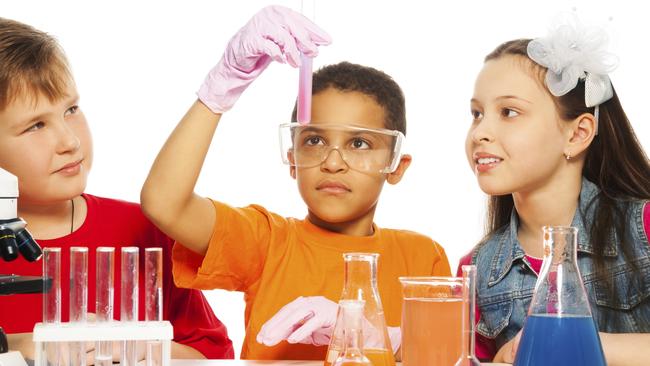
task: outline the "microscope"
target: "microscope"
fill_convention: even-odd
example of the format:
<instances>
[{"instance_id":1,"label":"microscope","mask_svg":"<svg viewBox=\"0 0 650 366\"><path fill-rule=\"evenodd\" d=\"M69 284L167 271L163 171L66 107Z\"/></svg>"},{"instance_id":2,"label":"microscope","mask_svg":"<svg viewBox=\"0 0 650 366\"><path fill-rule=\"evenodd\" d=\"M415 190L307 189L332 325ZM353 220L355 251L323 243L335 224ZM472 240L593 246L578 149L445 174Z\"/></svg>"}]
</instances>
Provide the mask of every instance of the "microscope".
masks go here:
<instances>
[{"instance_id":1,"label":"microscope","mask_svg":"<svg viewBox=\"0 0 650 366\"><path fill-rule=\"evenodd\" d=\"M26 229L26 222L17 216L18 179L14 176L0 167L0 255L3 261L14 261L20 254L27 260L33 262L41 258L42 250ZM21 276L13 274L0 274L0 295L7 295L44 292L48 283L43 277L31 276ZM7 337L0 326L0 354L8 352Z\"/></svg>"}]
</instances>

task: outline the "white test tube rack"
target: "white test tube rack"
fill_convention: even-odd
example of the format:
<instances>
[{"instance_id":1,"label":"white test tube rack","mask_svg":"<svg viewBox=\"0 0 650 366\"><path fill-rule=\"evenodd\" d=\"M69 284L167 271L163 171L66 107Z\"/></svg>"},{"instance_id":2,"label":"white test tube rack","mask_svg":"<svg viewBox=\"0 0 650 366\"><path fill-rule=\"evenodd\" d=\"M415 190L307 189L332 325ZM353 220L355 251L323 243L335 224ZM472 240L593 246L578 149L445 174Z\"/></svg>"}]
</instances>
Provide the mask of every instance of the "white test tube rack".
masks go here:
<instances>
[{"instance_id":1,"label":"white test tube rack","mask_svg":"<svg viewBox=\"0 0 650 366\"><path fill-rule=\"evenodd\" d=\"M41 323L36 323L33 334L33 340L35 344L35 365L43 365L42 358L44 357L43 348L47 342L121 341L162 341L162 366L169 366L171 358L171 341L173 337L173 328L168 321L145 321L131 322L113 321L104 323L94 323L90 322L85 324L65 323L54 325L48 325Z\"/></svg>"},{"instance_id":2,"label":"white test tube rack","mask_svg":"<svg viewBox=\"0 0 650 366\"><path fill-rule=\"evenodd\" d=\"M60 349L59 345L63 343L73 344L77 342L118 342L141 341L146 345L152 342L159 342L158 357L154 360L147 355L146 365L169 366L171 362L171 341L173 337L173 327L169 321L163 321L159 315L156 320L137 321L131 320L116 321L76 322L60 322L60 248L45 248L44 269L48 271L47 275L53 277L54 281L51 291L56 298L44 297L44 318L48 322L36 324L33 331L33 340L35 348L35 366L51 365L60 366L59 350L55 352L57 361L48 363L46 349ZM162 276L162 250L147 248L147 259L152 253L159 264L152 278L160 280ZM138 263L138 247L123 247L122 252L123 257L129 254L136 254L128 260L135 258L136 279ZM160 286L150 286L147 290L161 292ZM145 294L145 298L161 300L150 294ZM133 301L137 315L137 294ZM52 253L52 261L48 260L48 253ZM87 296L87 291L82 291L81 296ZM136 292L138 280L135 284ZM49 305L54 305L51 310ZM147 306L155 309L155 306Z\"/></svg>"}]
</instances>

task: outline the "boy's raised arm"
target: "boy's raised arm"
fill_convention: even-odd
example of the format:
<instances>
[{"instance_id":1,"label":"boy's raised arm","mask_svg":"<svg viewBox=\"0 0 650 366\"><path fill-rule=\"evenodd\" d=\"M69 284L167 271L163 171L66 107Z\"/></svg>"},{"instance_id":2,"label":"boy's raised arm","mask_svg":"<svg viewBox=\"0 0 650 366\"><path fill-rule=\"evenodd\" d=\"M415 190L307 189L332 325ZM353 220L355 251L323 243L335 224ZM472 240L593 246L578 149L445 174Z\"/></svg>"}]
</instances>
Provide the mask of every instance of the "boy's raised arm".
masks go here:
<instances>
[{"instance_id":1,"label":"boy's raised arm","mask_svg":"<svg viewBox=\"0 0 650 366\"><path fill-rule=\"evenodd\" d=\"M300 52L313 58L318 52L317 46L330 43L330 36L300 14L281 6L271 6L261 10L238 32L231 38L219 63L211 70L197 94L199 98L191 107L174 130L159 153L142 188L141 201L143 211L161 230L191 250L201 254L205 253L214 227L205 223L215 223L215 210L210 200L194 193L194 188L211 142L222 113L230 109L249 84L259 76L273 60L297 67L300 62Z\"/></svg>"},{"instance_id":2,"label":"boy's raised arm","mask_svg":"<svg viewBox=\"0 0 650 366\"><path fill-rule=\"evenodd\" d=\"M141 203L143 212L167 235L182 243L188 248L200 254L204 254L212 231L212 225L205 225L206 222L214 222L215 216L214 208L210 200L194 193L194 188L221 114L215 114L199 101L196 101L185 115L169 137L156 158L141 191Z\"/></svg>"}]
</instances>

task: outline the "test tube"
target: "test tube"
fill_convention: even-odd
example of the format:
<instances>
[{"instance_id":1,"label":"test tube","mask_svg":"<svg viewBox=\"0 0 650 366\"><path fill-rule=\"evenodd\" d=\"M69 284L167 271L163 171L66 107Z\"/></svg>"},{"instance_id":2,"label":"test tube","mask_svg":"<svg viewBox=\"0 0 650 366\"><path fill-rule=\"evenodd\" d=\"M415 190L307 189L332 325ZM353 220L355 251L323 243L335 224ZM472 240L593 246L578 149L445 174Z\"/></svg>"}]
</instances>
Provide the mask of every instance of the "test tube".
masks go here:
<instances>
[{"instance_id":1,"label":"test tube","mask_svg":"<svg viewBox=\"0 0 650 366\"><path fill-rule=\"evenodd\" d=\"M163 253L162 248L145 248L145 321L162 321L162 291L163 271L162 267ZM162 366L162 342L159 340L152 340L146 342L146 366Z\"/></svg>"},{"instance_id":2,"label":"test tube","mask_svg":"<svg viewBox=\"0 0 650 366\"><path fill-rule=\"evenodd\" d=\"M480 366L481 364L475 354L475 321L475 297L476 275L476 265L462 265L463 287L463 299L461 325L461 354L454 366Z\"/></svg>"},{"instance_id":3,"label":"test tube","mask_svg":"<svg viewBox=\"0 0 650 366\"><path fill-rule=\"evenodd\" d=\"M60 325L61 319L61 284L60 280L61 258L61 248L55 247L47 247L43 249L43 275L46 280L50 282L49 290L44 287L43 304L43 324L47 326L56 326ZM59 366L60 352L59 342L44 342L42 345L43 356L41 360L42 364L36 366Z\"/></svg>"},{"instance_id":4,"label":"test tube","mask_svg":"<svg viewBox=\"0 0 650 366\"><path fill-rule=\"evenodd\" d=\"M47 280L51 281L50 289L43 295L43 323L49 325L59 324L61 321L61 288L60 277L61 255L61 248L55 247L47 247L43 249L43 275Z\"/></svg>"},{"instance_id":5,"label":"test tube","mask_svg":"<svg viewBox=\"0 0 650 366\"><path fill-rule=\"evenodd\" d=\"M88 247L70 247L70 271L69 314L71 323L86 323L87 317L88 287ZM70 342L69 347L70 365L75 366L86 366L86 357L85 342Z\"/></svg>"},{"instance_id":6,"label":"test tube","mask_svg":"<svg viewBox=\"0 0 650 366\"><path fill-rule=\"evenodd\" d=\"M309 123L311 120L312 98L312 81L313 59L301 53L301 65L299 71L299 87L297 109L297 119L299 123L304 125ZM315 14L315 0L301 0L301 13L314 22Z\"/></svg>"},{"instance_id":7,"label":"test tube","mask_svg":"<svg viewBox=\"0 0 650 366\"><path fill-rule=\"evenodd\" d=\"M297 118L299 123L303 125L309 124L311 117L312 91L312 74L313 62L312 58L301 53L301 64L299 72L299 88L297 110Z\"/></svg>"},{"instance_id":8,"label":"test tube","mask_svg":"<svg viewBox=\"0 0 650 366\"><path fill-rule=\"evenodd\" d=\"M121 252L121 321L125 322L138 321L138 293L139 273L138 269L139 261L139 247L122 247ZM136 366L137 362L137 345L136 341L123 341L121 351L121 366Z\"/></svg>"},{"instance_id":9,"label":"test tube","mask_svg":"<svg viewBox=\"0 0 650 366\"><path fill-rule=\"evenodd\" d=\"M162 321L162 293L163 271L162 267L163 253L162 248L145 248L145 320L150 321Z\"/></svg>"},{"instance_id":10,"label":"test tube","mask_svg":"<svg viewBox=\"0 0 650 366\"><path fill-rule=\"evenodd\" d=\"M97 323L113 322L114 306L114 256L115 248L111 247L98 247L96 250L96 300L95 304L96 320ZM107 366L112 365L112 351L113 345L112 341L96 341L95 360L95 366Z\"/></svg>"}]
</instances>

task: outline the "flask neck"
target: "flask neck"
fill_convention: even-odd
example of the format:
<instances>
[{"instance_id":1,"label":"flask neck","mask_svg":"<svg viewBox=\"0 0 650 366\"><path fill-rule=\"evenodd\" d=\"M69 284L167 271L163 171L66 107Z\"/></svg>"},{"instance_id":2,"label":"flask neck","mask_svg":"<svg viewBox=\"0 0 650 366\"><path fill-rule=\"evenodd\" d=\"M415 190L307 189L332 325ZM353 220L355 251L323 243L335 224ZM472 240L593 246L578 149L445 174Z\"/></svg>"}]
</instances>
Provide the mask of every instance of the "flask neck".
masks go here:
<instances>
[{"instance_id":1,"label":"flask neck","mask_svg":"<svg viewBox=\"0 0 650 366\"><path fill-rule=\"evenodd\" d=\"M344 287L343 293L356 298L357 291L368 291L375 290L377 282L376 273L376 260L345 260Z\"/></svg>"},{"instance_id":2,"label":"flask neck","mask_svg":"<svg viewBox=\"0 0 650 366\"><path fill-rule=\"evenodd\" d=\"M553 228L545 228L544 235L544 259L539 278L543 278L552 283L556 283L559 281L572 281L577 280L581 282L577 262L577 233L572 230L561 230Z\"/></svg>"},{"instance_id":3,"label":"flask neck","mask_svg":"<svg viewBox=\"0 0 650 366\"><path fill-rule=\"evenodd\" d=\"M564 315L581 316L592 316L587 296L577 263L577 229L572 227L544 227L544 260L537 283L528 315L539 314L552 314L558 316Z\"/></svg>"}]
</instances>

